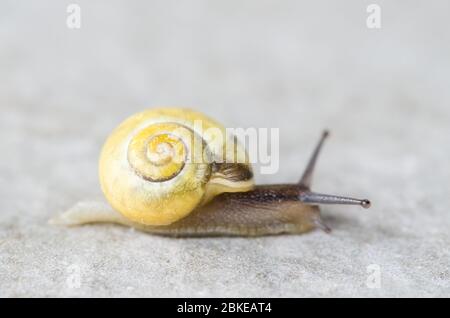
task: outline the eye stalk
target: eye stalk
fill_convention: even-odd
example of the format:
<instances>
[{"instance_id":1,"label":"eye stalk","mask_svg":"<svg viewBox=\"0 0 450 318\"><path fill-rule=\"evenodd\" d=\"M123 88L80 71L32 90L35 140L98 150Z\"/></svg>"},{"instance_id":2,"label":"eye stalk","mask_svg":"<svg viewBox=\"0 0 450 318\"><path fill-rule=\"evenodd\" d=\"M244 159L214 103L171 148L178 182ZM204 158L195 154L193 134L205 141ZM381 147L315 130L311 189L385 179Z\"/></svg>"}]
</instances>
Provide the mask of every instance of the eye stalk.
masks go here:
<instances>
[{"instance_id":1,"label":"eye stalk","mask_svg":"<svg viewBox=\"0 0 450 318\"><path fill-rule=\"evenodd\" d=\"M314 150L306 167L300 181L299 180L299 185L308 189L310 188L312 182L312 178L316 163L324 142L328 137L329 136L329 132L328 130L324 130L320 139Z\"/></svg>"},{"instance_id":2,"label":"eye stalk","mask_svg":"<svg viewBox=\"0 0 450 318\"><path fill-rule=\"evenodd\" d=\"M310 188L313 174L316 163L324 142L329 135L329 130L324 130L320 139L314 150L302 176L302 177L298 184L300 189L299 196L299 200L304 203L309 204L330 204L353 205L359 205L365 208L370 208L371 202L367 199L357 199L349 197L317 193L310 191Z\"/></svg>"},{"instance_id":3,"label":"eye stalk","mask_svg":"<svg viewBox=\"0 0 450 318\"><path fill-rule=\"evenodd\" d=\"M371 202L367 199L358 199L347 197L342 196L332 195L317 193L309 191L303 191L305 192L300 192L299 196L299 200L304 203L311 204L330 204L353 205L359 205L366 209L371 207Z\"/></svg>"}]
</instances>

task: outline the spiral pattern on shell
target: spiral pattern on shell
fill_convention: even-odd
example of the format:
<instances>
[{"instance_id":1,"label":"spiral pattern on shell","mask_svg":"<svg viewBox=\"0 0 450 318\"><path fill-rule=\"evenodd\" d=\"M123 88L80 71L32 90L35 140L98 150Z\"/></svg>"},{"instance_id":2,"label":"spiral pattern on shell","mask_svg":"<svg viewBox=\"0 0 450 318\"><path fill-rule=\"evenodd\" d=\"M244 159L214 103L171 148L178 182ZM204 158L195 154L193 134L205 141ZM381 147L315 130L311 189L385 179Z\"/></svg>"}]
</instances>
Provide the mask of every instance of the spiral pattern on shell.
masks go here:
<instances>
[{"instance_id":1,"label":"spiral pattern on shell","mask_svg":"<svg viewBox=\"0 0 450 318\"><path fill-rule=\"evenodd\" d=\"M192 154L191 141L199 137L191 130L175 123L158 123L149 126L136 133L131 140L128 147L128 161L137 174L149 181L158 182L166 181L175 177L184 168L190 154ZM195 162L195 158L189 158L191 162Z\"/></svg>"},{"instance_id":2,"label":"spiral pattern on shell","mask_svg":"<svg viewBox=\"0 0 450 318\"><path fill-rule=\"evenodd\" d=\"M145 111L130 117L117 127L108 138L101 152L99 164L99 174L102 191L112 207L132 221L146 225L168 225L186 216L198 206L220 192L235 191L233 182L225 181L226 185L221 184L222 176L215 178L212 164L216 151L224 148L223 141L218 138L205 139L203 135L194 129L194 121L201 120L205 129L213 127L224 133L226 128L200 113L185 109L164 108ZM246 152L237 147L239 156Z\"/></svg>"}]
</instances>

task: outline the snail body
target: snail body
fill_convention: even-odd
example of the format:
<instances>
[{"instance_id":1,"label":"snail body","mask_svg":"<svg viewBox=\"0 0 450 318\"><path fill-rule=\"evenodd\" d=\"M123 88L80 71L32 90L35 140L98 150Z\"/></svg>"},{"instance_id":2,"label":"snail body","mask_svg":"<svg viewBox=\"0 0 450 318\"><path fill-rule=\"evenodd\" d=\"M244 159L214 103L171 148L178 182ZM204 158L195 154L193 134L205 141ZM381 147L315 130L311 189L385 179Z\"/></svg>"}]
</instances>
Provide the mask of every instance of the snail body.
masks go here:
<instances>
[{"instance_id":1,"label":"snail body","mask_svg":"<svg viewBox=\"0 0 450 318\"><path fill-rule=\"evenodd\" d=\"M225 128L213 119L192 110L176 108L160 108L142 112L127 119L114 130L105 143L99 159L99 177L102 190L111 207L99 204L79 204L51 222L70 225L101 222L118 223L156 234L179 236L211 236L215 235L254 236L287 233L303 233L318 227L329 232L319 215L319 204L351 204L369 207L370 201L315 193L309 190L315 164L323 142L328 134L324 133L311 158L299 183L280 185L255 185L251 166L246 151L233 136L228 136Z\"/></svg>"}]
</instances>

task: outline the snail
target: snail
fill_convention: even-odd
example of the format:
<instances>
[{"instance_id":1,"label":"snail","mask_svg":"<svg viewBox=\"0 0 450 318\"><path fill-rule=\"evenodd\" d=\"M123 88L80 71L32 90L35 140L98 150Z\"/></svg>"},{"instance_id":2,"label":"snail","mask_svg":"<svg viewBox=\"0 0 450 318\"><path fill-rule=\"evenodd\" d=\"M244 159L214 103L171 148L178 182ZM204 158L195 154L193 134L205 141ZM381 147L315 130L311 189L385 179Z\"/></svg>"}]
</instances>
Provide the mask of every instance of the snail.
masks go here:
<instances>
[{"instance_id":1,"label":"snail","mask_svg":"<svg viewBox=\"0 0 450 318\"><path fill-rule=\"evenodd\" d=\"M299 182L294 184L255 185L251 165L246 151L234 136L228 136L225 129L221 124L199 112L180 108L159 108L144 111L128 118L113 131L104 144L99 161L99 176L101 188L110 206L100 203L80 203L63 214L51 220L51 224L74 225L103 222L117 223L155 234L174 236L257 236L287 233L298 234L319 228L329 233L330 229L322 220L319 211L319 204L338 204L359 205L365 208L370 207L370 200L316 193L310 190L313 172L318 156L328 132L323 133L313 153ZM231 142L233 147L226 146Z\"/></svg>"}]
</instances>

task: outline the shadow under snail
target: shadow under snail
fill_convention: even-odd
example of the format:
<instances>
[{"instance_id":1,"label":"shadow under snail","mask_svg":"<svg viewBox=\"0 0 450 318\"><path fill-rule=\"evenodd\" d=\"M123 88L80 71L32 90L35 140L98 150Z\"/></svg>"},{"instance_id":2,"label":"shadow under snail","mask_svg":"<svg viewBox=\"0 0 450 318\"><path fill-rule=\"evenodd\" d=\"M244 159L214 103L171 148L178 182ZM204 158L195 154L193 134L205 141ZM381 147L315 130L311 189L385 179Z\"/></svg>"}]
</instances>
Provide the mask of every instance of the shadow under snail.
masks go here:
<instances>
[{"instance_id":1,"label":"shadow under snail","mask_svg":"<svg viewBox=\"0 0 450 318\"><path fill-rule=\"evenodd\" d=\"M313 171L322 145L329 132L324 132L311 157L299 182L294 184L254 185L252 169L246 151L233 136L228 136L223 126L205 115L188 109L172 108L160 108L141 112L127 119L114 130L103 147L99 162L99 177L102 190L110 205L93 202L81 202L49 222L53 224L70 225L105 222L122 224L155 234L174 236L257 236L287 233L297 234L320 228L326 232L330 231L320 217L318 204L338 204L359 205L365 208L370 207L370 201L317 193L310 190ZM226 142L234 141L234 147L227 147Z\"/></svg>"}]
</instances>

